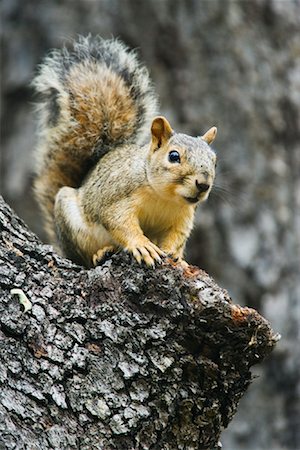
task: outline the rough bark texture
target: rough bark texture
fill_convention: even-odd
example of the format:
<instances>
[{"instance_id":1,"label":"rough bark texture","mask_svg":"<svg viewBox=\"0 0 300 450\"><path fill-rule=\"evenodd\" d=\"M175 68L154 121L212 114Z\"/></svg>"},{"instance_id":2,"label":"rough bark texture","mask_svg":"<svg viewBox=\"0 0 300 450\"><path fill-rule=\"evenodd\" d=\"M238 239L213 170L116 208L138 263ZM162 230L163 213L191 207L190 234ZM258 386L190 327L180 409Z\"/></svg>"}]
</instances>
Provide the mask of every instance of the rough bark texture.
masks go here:
<instances>
[{"instance_id":1,"label":"rough bark texture","mask_svg":"<svg viewBox=\"0 0 300 450\"><path fill-rule=\"evenodd\" d=\"M2 131L1 151L2 157L1 191L29 226L43 236L30 190L30 175L33 165L31 153L34 142L34 117L32 113L32 93L28 86L37 65L49 48L62 46L64 42L80 33L99 33L105 37L118 36L132 47L137 47L142 58L149 67L161 99L162 110L176 130L199 134L214 125L218 125L218 136L215 145L219 158L217 183L226 191L214 190L223 198L211 196L205 207L201 206L196 228L188 249L188 260L207 270L238 301L258 309L283 336L272 356L256 370L260 376L243 399L229 430L223 434L222 440L225 450L290 449L300 448L300 343L299 339L300 319L300 147L300 5L298 0L251 0L245 1L211 0L62 0L58 1L2 0Z\"/></svg>"},{"instance_id":2,"label":"rough bark texture","mask_svg":"<svg viewBox=\"0 0 300 450\"><path fill-rule=\"evenodd\" d=\"M85 270L54 254L50 246L42 245L1 200L0 207L0 435L0 449L106 449L212 449L217 446L220 433L233 417L241 397L251 381L250 367L259 362L271 351L277 339L267 322L255 310L234 305L226 292L222 289L204 272L192 266L186 270L166 262L156 269L142 268L126 254L116 255L95 269ZM12 295L11 288L21 288L29 303L25 312L18 295Z\"/></svg>"}]
</instances>

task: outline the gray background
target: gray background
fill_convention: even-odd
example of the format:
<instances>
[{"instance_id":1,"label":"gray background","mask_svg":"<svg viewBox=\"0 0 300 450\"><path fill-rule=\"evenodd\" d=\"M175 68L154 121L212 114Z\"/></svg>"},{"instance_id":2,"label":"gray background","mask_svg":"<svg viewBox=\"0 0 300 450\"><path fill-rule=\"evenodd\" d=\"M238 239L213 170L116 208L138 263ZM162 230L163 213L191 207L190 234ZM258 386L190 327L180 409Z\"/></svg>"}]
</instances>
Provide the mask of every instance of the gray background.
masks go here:
<instances>
[{"instance_id":1,"label":"gray background","mask_svg":"<svg viewBox=\"0 0 300 450\"><path fill-rule=\"evenodd\" d=\"M1 193L33 230L44 239L37 207L33 200L31 189L35 121L32 106L34 98L29 85L38 64L50 48L60 47L78 34L97 33L105 37L118 36L131 47L138 48L141 58L149 68L161 100L161 112L167 116L174 129L196 135L201 134L215 124L218 128L218 136L214 146L219 158L217 186L206 205L200 207L194 232L188 246L187 259L208 271L220 284L228 289L235 302L256 308L272 323L274 330L281 333L282 338L274 354L255 371L257 378L242 401L237 415L223 435L222 442L226 450L300 449L300 341L300 143L300 6L297 0L202 1L192 0L39 0L1 0Z\"/></svg>"}]
</instances>

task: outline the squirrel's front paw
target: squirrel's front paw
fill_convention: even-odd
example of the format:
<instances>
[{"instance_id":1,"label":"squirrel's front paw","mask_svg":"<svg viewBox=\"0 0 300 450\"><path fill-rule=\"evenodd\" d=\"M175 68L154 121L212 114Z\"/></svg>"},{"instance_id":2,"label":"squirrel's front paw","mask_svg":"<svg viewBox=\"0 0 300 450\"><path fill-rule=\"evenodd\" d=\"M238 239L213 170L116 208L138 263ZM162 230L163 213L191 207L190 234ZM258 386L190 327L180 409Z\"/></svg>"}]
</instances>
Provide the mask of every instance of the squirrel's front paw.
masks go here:
<instances>
[{"instance_id":1,"label":"squirrel's front paw","mask_svg":"<svg viewBox=\"0 0 300 450\"><path fill-rule=\"evenodd\" d=\"M156 262L161 263L161 256L165 256L165 253L161 249L151 242L152 241L147 240L146 242L141 243L141 245L132 246L128 246L124 249L132 254L139 264L143 261L149 266L154 267Z\"/></svg>"},{"instance_id":2,"label":"squirrel's front paw","mask_svg":"<svg viewBox=\"0 0 300 450\"><path fill-rule=\"evenodd\" d=\"M104 259L107 254L112 253L114 253L116 249L115 248L114 246L105 246L97 251L93 256L92 259L94 267L95 266Z\"/></svg>"},{"instance_id":3,"label":"squirrel's front paw","mask_svg":"<svg viewBox=\"0 0 300 450\"><path fill-rule=\"evenodd\" d=\"M181 265L184 269L186 269L190 266L189 265L184 259L180 258L175 258L176 263Z\"/></svg>"}]
</instances>

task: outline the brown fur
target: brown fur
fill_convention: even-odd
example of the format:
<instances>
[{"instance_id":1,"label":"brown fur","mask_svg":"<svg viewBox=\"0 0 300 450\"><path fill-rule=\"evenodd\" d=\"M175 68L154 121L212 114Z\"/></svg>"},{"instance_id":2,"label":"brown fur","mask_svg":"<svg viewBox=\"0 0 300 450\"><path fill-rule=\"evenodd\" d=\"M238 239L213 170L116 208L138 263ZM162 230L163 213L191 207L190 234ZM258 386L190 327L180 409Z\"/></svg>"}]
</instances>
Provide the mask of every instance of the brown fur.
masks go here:
<instances>
[{"instance_id":1,"label":"brown fur","mask_svg":"<svg viewBox=\"0 0 300 450\"><path fill-rule=\"evenodd\" d=\"M105 41L98 37L80 37L72 51L55 51L46 59L33 83L40 96L39 117L40 128L38 144L36 150L37 165L34 187L36 196L43 212L46 229L51 243L55 242L54 204L56 195L61 187L66 186L78 188L89 171L101 157L114 148L125 143L144 141L146 123L155 111L157 103L146 68L141 67L135 55L121 43L115 40Z\"/></svg>"},{"instance_id":2,"label":"brown fur","mask_svg":"<svg viewBox=\"0 0 300 450\"><path fill-rule=\"evenodd\" d=\"M199 196L199 202L207 198L209 191L202 194L198 193L195 181L213 183L215 155L204 141L186 137L181 140L195 144L194 151L180 143L179 135L171 134L169 127L161 128L161 136L155 128L151 143L140 148L133 146L120 147L102 158L79 189L66 191L63 198L61 190L57 197L55 212L57 223L65 223L64 217L68 215L68 229L62 230L71 240L90 265L103 255L103 248L109 246L116 249L123 248L132 253L139 262L143 260L147 265L153 265L155 261L159 262L162 255L169 254L182 261L185 244L193 226L195 206L186 199ZM181 153L182 164L171 164L166 156L175 148ZM70 211L71 198L76 196L76 202ZM178 183L178 179L185 179L185 184ZM65 253L70 255L70 249L65 248ZM158 140L162 145L157 148Z\"/></svg>"},{"instance_id":3,"label":"brown fur","mask_svg":"<svg viewBox=\"0 0 300 450\"><path fill-rule=\"evenodd\" d=\"M126 140L134 133L137 116L137 108L131 96L129 88L121 77L114 73L108 68L97 65L94 61L84 64L79 64L73 67L67 79L67 81L70 91L71 102L70 106L71 116L75 119L76 124L70 137L77 148L80 149L82 144L82 140L87 143L87 148L92 148L97 142L98 136L102 134L102 129L106 120L109 124L109 128L105 130L111 142L117 141L121 139ZM109 120L104 118L109 116Z\"/></svg>"},{"instance_id":4,"label":"brown fur","mask_svg":"<svg viewBox=\"0 0 300 450\"><path fill-rule=\"evenodd\" d=\"M35 187L36 194L44 215L47 231L52 243L57 239L63 252L75 262L91 266L108 251L123 248L132 253L138 262L144 261L148 265L152 265L167 253L182 261L185 244L193 225L196 203L203 201L208 197L215 175L215 155L206 142L212 142L216 132L215 127L198 139L175 133L166 119L160 116L149 122L149 118L155 103L147 73L141 69L136 60L121 43L99 40L95 43L89 39L82 39L75 49L82 58L73 60L72 54L66 57L58 53L46 61L35 83L39 91L49 98L43 105L39 146L37 152L39 158ZM147 123L151 141L142 146ZM170 152L177 152L180 160L173 162L170 158ZM199 184L208 186L205 192L199 191ZM117 66L122 63L126 64L124 68Z\"/></svg>"},{"instance_id":5,"label":"brown fur","mask_svg":"<svg viewBox=\"0 0 300 450\"><path fill-rule=\"evenodd\" d=\"M132 99L128 88L120 77L114 74L107 68L98 67L94 62L84 66L81 64L74 67L67 79L71 101L68 106L73 123L67 128L67 132L57 140L50 137L50 144L53 148L47 167L36 179L35 186L37 196L46 216L46 229L52 242L55 238L53 223L53 213L55 196L62 186L79 187L82 180L87 171L85 162L91 157L104 123L104 115L109 116L110 129L105 130L112 142L122 139L126 139L133 134L137 117L137 110Z\"/></svg>"}]
</instances>

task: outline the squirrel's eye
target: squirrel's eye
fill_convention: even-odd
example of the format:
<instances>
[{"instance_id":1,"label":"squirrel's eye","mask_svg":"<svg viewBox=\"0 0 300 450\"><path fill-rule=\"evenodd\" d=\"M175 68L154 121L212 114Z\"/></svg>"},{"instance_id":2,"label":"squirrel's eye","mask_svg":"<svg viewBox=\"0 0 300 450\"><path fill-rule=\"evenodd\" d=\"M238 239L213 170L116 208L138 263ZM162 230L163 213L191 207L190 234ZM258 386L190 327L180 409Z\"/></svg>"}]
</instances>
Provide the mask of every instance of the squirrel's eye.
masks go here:
<instances>
[{"instance_id":1,"label":"squirrel's eye","mask_svg":"<svg viewBox=\"0 0 300 450\"><path fill-rule=\"evenodd\" d=\"M180 163L180 155L178 151L177 151L174 150L169 152L168 158L171 163Z\"/></svg>"}]
</instances>

